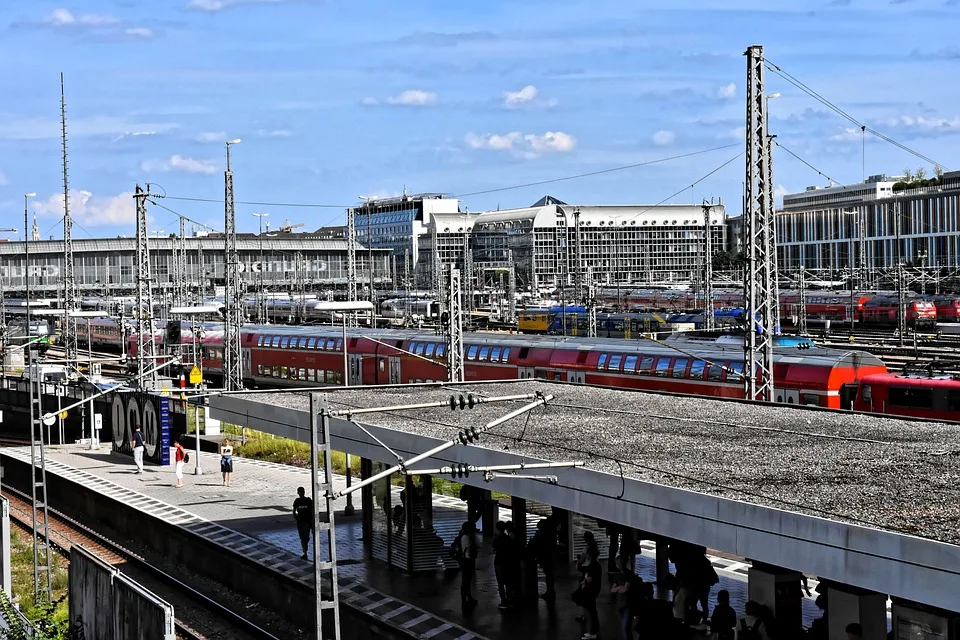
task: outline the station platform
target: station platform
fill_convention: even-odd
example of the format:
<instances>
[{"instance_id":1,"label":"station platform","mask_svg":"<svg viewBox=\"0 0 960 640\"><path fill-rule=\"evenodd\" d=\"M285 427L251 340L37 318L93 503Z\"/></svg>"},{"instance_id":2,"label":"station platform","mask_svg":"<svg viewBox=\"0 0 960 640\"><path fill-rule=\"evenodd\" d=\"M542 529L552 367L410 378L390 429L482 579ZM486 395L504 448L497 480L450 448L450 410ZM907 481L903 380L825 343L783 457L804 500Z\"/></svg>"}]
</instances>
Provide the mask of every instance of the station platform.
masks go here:
<instances>
[{"instance_id":1,"label":"station platform","mask_svg":"<svg viewBox=\"0 0 960 640\"><path fill-rule=\"evenodd\" d=\"M90 451L74 445L47 449L47 471L115 500L134 505L148 516L182 527L305 583L312 583L312 563L301 559L300 547L291 512L297 486L309 487L309 470L235 457L232 487L222 486L217 454L201 453L202 476L193 475L194 451L185 471L185 488L176 489L173 468L149 466L138 476L130 457L104 450ZM359 503L354 516L337 516L337 549L341 600L420 637L446 639L579 638L584 628L573 618L580 613L568 598L579 578L572 566L558 565L557 600L551 604L541 600L535 606L499 611L490 537L483 540L473 592L480 605L466 613L459 606L459 573L443 571L410 574L365 557ZM741 614L747 597L747 563L726 557L708 556L721 579L711 592L711 608L719 588L730 592L732 606ZM465 516L466 504L455 497L433 495L434 525L446 544L450 544ZM613 596L602 592L599 602L602 638L621 637ZM645 581L655 580L655 546L644 541L637 558L637 572ZM803 622L806 627L820 613L809 598L803 601ZM0 454L28 462L28 448L4 448ZM539 517L528 513L528 531L532 533ZM510 520L510 509L501 508L500 519ZM336 504L338 513L347 505L343 499ZM343 486L346 479L339 475L334 484ZM815 598L817 583L809 582ZM604 567L604 589L608 586Z\"/></svg>"}]
</instances>

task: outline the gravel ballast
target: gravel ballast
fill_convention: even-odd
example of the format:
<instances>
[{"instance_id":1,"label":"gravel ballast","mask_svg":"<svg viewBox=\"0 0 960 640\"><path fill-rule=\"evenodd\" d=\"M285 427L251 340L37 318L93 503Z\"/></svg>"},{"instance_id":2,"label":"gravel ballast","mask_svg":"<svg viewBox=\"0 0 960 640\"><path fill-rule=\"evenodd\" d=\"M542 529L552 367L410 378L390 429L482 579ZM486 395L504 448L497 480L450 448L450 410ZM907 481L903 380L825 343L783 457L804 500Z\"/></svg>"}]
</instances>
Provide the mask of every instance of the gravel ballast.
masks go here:
<instances>
[{"instance_id":1,"label":"gravel ballast","mask_svg":"<svg viewBox=\"0 0 960 640\"><path fill-rule=\"evenodd\" d=\"M763 405L534 381L502 383L482 383L442 388L431 386L327 390L333 408L388 406L446 400L452 395L498 396L538 392L556 397L546 406L498 427L482 437L478 446L552 460L584 459L588 468L619 475L621 466L628 477L777 508L960 544L960 425L880 417L842 412L806 410L780 405ZM361 422L443 439L452 439L459 428L483 424L525 403L494 403L464 411L439 408L357 416ZM247 395L246 399L307 411L309 396L296 392Z\"/></svg>"}]
</instances>

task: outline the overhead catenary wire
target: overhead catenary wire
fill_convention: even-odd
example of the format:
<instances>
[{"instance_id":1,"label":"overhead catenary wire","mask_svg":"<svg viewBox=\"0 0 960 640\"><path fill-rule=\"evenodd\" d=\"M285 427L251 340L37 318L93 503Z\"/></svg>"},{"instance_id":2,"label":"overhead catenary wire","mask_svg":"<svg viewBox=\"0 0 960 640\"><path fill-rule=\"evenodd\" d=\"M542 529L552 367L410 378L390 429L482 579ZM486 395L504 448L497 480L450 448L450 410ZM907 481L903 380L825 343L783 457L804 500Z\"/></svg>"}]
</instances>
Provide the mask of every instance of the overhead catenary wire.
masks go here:
<instances>
[{"instance_id":1,"label":"overhead catenary wire","mask_svg":"<svg viewBox=\"0 0 960 640\"><path fill-rule=\"evenodd\" d=\"M946 169L945 165L936 161L916 150L909 147L870 127L857 119L783 69L768 58L765 58L766 67L790 84L802 91L859 128L864 132L868 132L876 137L897 147L935 166Z\"/></svg>"}]
</instances>

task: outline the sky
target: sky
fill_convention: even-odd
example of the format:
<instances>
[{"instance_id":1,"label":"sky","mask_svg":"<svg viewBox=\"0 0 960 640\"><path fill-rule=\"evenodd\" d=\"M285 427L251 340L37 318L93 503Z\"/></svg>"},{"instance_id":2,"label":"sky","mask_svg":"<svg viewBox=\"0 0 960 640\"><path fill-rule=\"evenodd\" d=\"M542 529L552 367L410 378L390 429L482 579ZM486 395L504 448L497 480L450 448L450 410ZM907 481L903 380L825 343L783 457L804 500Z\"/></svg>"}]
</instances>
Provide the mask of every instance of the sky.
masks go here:
<instances>
[{"instance_id":1,"label":"sky","mask_svg":"<svg viewBox=\"0 0 960 640\"><path fill-rule=\"evenodd\" d=\"M60 71L65 75L71 207L75 237L134 235L133 189L138 182L167 197L150 206L150 231L176 232L179 214L222 230L225 140L241 138L231 153L237 201L273 204L237 204L238 230L257 231L257 213L268 213L273 228L288 220L307 229L343 222L343 210L363 197L434 191L463 196L460 205L471 211L528 206L547 193L573 204L699 203L706 198L722 199L731 214L739 214L744 170L745 48L762 43L767 59L855 118L948 168L960 168L955 147L960 131L960 50L955 43L960 0L671 0L523 0L474 2L370 0L30 0L0 7L0 227L23 228L23 193L36 192L30 203L44 237L62 235L63 197L60 139ZM770 101L771 133L808 165L778 148L773 157L777 195L828 182L855 183L867 175L933 168L930 163L868 134L864 143L858 128L774 73L767 72L767 94L782 94ZM632 168L534 186L521 185L641 164ZM274 203L307 203L323 207L284 207ZM208 198L209 204L173 198Z\"/></svg>"}]
</instances>

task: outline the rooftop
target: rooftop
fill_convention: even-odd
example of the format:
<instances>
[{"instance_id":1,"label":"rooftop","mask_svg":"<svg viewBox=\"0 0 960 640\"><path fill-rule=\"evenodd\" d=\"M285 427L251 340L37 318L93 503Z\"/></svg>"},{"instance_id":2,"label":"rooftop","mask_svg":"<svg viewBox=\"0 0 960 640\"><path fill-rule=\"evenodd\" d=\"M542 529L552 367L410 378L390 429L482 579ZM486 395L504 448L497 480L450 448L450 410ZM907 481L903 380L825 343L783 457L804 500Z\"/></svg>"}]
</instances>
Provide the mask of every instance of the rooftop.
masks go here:
<instances>
[{"instance_id":1,"label":"rooftop","mask_svg":"<svg viewBox=\"0 0 960 640\"><path fill-rule=\"evenodd\" d=\"M781 509L960 545L960 468L957 459L960 425L916 422L881 417L589 387L541 381L465 385L451 388L421 386L335 390L327 396L335 409L407 404L447 400L452 394L499 395L540 392L557 396L548 405L482 436L479 447L557 461L583 459L587 467L597 471ZM435 409L364 415L361 422L428 437L450 440L460 428L482 424L507 412L506 406L482 405L470 412ZM298 410L308 409L308 395L270 393L243 398Z\"/></svg>"}]
</instances>

